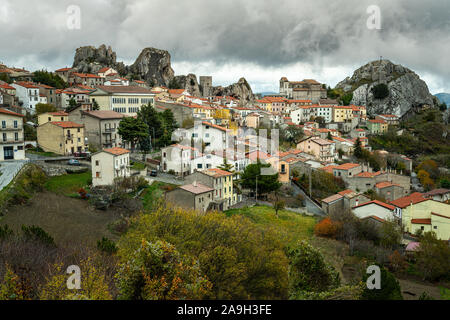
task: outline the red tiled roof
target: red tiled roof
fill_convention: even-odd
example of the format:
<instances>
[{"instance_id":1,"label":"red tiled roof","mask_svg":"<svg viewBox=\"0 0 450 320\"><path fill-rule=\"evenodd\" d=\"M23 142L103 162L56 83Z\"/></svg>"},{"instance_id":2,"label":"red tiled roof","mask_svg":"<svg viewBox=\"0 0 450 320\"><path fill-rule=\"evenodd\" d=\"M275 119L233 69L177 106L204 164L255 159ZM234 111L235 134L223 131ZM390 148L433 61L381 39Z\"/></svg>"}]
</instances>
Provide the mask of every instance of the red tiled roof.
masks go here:
<instances>
[{"instance_id":1,"label":"red tiled roof","mask_svg":"<svg viewBox=\"0 0 450 320\"><path fill-rule=\"evenodd\" d=\"M180 189L182 189L191 193L196 194L201 194L214 191L214 189L199 183L186 185L180 187Z\"/></svg>"},{"instance_id":2,"label":"red tiled roof","mask_svg":"<svg viewBox=\"0 0 450 320\"><path fill-rule=\"evenodd\" d=\"M373 173L369 172L363 172L359 174L358 173L357 177L367 178L371 178L377 176L381 174L381 172L377 172Z\"/></svg>"},{"instance_id":3,"label":"red tiled roof","mask_svg":"<svg viewBox=\"0 0 450 320\"><path fill-rule=\"evenodd\" d=\"M395 207L391 205L385 203L377 200L373 200L373 201L368 202L352 208L354 209L359 208L367 205L374 204L381 206L388 209L392 211L395 210Z\"/></svg>"},{"instance_id":4,"label":"red tiled roof","mask_svg":"<svg viewBox=\"0 0 450 320\"><path fill-rule=\"evenodd\" d=\"M393 205L400 208L405 208L413 204L419 203L427 200L429 199L425 198L423 194L417 192L410 195L390 202Z\"/></svg>"},{"instance_id":5,"label":"red tiled roof","mask_svg":"<svg viewBox=\"0 0 450 320\"><path fill-rule=\"evenodd\" d=\"M334 169L338 170L349 170L360 166L359 164L351 163L346 163L348 164L344 164L339 166Z\"/></svg>"},{"instance_id":6,"label":"red tiled roof","mask_svg":"<svg viewBox=\"0 0 450 320\"><path fill-rule=\"evenodd\" d=\"M381 189L393 186L399 186L398 184L394 184L390 182L384 181L386 182L381 182L377 184L376 185L375 187L379 189Z\"/></svg>"},{"instance_id":7,"label":"red tiled roof","mask_svg":"<svg viewBox=\"0 0 450 320\"><path fill-rule=\"evenodd\" d=\"M70 121L64 121L62 122L51 122L51 124L55 125L62 128L83 128L84 126L85 125L78 124L74 122Z\"/></svg>"},{"instance_id":8,"label":"red tiled roof","mask_svg":"<svg viewBox=\"0 0 450 320\"><path fill-rule=\"evenodd\" d=\"M233 175L232 173L219 169L215 168L217 169L210 169L203 171L203 173L216 178L224 176L228 176Z\"/></svg>"},{"instance_id":9,"label":"red tiled roof","mask_svg":"<svg viewBox=\"0 0 450 320\"><path fill-rule=\"evenodd\" d=\"M2 84L0 82L0 88L2 88L8 90L15 90L17 89L13 87L6 83Z\"/></svg>"},{"instance_id":10,"label":"red tiled roof","mask_svg":"<svg viewBox=\"0 0 450 320\"><path fill-rule=\"evenodd\" d=\"M343 196L339 194L336 194L334 195L322 200L322 202L323 202L328 204L341 199L342 197L343 199Z\"/></svg>"},{"instance_id":11,"label":"red tiled roof","mask_svg":"<svg viewBox=\"0 0 450 320\"><path fill-rule=\"evenodd\" d=\"M129 150L117 147L114 148L106 149L105 149L102 151L118 156L123 155L131 152Z\"/></svg>"},{"instance_id":12,"label":"red tiled roof","mask_svg":"<svg viewBox=\"0 0 450 320\"><path fill-rule=\"evenodd\" d=\"M17 82L16 84L29 89L39 89L39 87L37 87L37 85L31 82Z\"/></svg>"},{"instance_id":13,"label":"red tiled roof","mask_svg":"<svg viewBox=\"0 0 450 320\"><path fill-rule=\"evenodd\" d=\"M431 219L412 219L411 222L413 224L430 225L431 225Z\"/></svg>"},{"instance_id":14,"label":"red tiled roof","mask_svg":"<svg viewBox=\"0 0 450 320\"><path fill-rule=\"evenodd\" d=\"M354 191L350 189L346 189L348 190L344 190L344 191L337 193L343 196L345 196L345 195L353 193Z\"/></svg>"},{"instance_id":15,"label":"red tiled roof","mask_svg":"<svg viewBox=\"0 0 450 320\"><path fill-rule=\"evenodd\" d=\"M24 115L10 111L6 109L2 108L0 108L0 113L1 113L14 116L23 117L24 117Z\"/></svg>"},{"instance_id":16,"label":"red tiled roof","mask_svg":"<svg viewBox=\"0 0 450 320\"><path fill-rule=\"evenodd\" d=\"M72 68L62 68L55 71L56 72L66 72L72 70Z\"/></svg>"}]
</instances>

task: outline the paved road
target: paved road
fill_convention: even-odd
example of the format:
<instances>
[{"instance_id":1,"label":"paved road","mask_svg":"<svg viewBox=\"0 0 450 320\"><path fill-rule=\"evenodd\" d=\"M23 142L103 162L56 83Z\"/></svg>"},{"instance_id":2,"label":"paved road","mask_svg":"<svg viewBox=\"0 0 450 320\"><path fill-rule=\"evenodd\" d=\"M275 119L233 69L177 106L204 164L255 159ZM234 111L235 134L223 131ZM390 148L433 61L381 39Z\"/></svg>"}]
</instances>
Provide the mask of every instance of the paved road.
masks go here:
<instances>
[{"instance_id":1,"label":"paved road","mask_svg":"<svg viewBox=\"0 0 450 320\"><path fill-rule=\"evenodd\" d=\"M305 198L306 206L307 209L309 213L312 213L319 216L325 216L325 214L321 208L314 202L313 202L305 192L296 185L297 184L292 183L292 187L294 192L294 196L296 196L300 194Z\"/></svg>"},{"instance_id":2,"label":"paved road","mask_svg":"<svg viewBox=\"0 0 450 320\"><path fill-rule=\"evenodd\" d=\"M13 161L9 161L1 162L0 165L0 171L2 174L0 177L0 190L2 190L8 185L9 185L16 175L27 162L27 160L17 160Z\"/></svg>"}]
</instances>

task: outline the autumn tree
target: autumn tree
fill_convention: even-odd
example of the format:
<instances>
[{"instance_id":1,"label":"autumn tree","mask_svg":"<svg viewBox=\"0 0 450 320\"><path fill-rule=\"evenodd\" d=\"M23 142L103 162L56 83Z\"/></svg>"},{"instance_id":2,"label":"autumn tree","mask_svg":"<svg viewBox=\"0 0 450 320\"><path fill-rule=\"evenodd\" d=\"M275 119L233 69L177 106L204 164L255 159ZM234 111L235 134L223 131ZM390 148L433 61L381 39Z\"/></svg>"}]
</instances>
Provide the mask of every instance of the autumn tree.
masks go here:
<instances>
[{"instance_id":1,"label":"autumn tree","mask_svg":"<svg viewBox=\"0 0 450 320\"><path fill-rule=\"evenodd\" d=\"M40 300L111 300L112 298L106 279L105 270L99 262L96 262L94 258L89 257L82 260L80 264L81 274L81 290L69 290L67 284L68 276L65 269L61 263L57 263L52 266L52 276L48 278L41 291L40 296Z\"/></svg>"},{"instance_id":2,"label":"autumn tree","mask_svg":"<svg viewBox=\"0 0 450 320\"><path fill-rule=\"evenodd\" d=\"M122 262L117 273L117 286L119 290L119 299L124 300L195 300L202 299L208 292L211 288L211 284L201 272L198 263L182 256L173 245L163 241L157 241L153 243L146 241L142 241L141 247L133 252L130 256L127 261Z\"/></svg>"}]
</instances>

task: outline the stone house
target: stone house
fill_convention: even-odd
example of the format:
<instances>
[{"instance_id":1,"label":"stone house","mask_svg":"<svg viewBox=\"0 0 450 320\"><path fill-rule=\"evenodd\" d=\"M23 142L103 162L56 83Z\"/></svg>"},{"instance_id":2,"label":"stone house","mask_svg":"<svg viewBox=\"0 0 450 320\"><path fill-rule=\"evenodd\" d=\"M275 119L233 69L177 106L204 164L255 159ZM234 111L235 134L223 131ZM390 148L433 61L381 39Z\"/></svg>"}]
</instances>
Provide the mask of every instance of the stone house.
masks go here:
<instances>
[{"instance_id":1,"label":"stone house","mask_svg":"<svg viewBox=\"0 0 450 320\"><path fill-rule=\"evenodd\" d=\"M172 203L173 205L189 210L194 210L202 213L206 213L210 208L213 201L214 195L214 189L212 188L197 182L193 182L192 184L185 185L178 188L172 191L165 192L165 198L166 202Z\"/></svg>"},{"instance_id":2,"label":"stone house","mask_svg":"<svg viewBox=\"0 0 450 320\"><path fill-rule=\"evenodd\" d=\"M69 121L63 122L49 122L37 128L37 138L38 146L46 152L52 152L61 155L71 155L75 153L86 152L88 149L85 139L85 129L83 125Z\"/></svg>"}]
</instances>

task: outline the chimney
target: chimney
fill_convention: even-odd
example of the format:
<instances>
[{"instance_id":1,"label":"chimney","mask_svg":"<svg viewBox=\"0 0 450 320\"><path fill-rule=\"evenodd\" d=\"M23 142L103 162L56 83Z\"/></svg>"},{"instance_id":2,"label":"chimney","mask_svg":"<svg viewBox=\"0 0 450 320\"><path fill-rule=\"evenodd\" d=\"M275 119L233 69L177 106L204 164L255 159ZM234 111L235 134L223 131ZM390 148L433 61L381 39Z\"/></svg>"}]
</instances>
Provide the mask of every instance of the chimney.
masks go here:
<instances>
[{"instance_id":1,"label":"chimney","mask_svg":"<svg viewBox=\"0 0 450 320\"><path fill-rule=\"evenodd\" d=\"M196 189L198 185L196 179L193 183L193 185Z\"/></svg>"}]
</instances>

